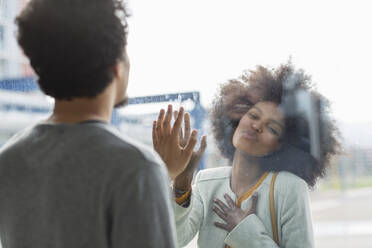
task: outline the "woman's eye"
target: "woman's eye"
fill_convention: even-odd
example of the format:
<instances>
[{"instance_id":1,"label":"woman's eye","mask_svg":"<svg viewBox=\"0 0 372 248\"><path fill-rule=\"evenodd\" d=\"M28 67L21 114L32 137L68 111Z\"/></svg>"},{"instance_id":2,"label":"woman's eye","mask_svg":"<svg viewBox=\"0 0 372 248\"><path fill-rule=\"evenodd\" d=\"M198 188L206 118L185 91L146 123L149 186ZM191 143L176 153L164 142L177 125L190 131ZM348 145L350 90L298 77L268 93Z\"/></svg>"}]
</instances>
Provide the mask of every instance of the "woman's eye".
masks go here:
<instances>
[{"instance_id":1,"label":"woman's eye","mask_svg":"<svg viewBox=\"0 0 372 248\"><path fill-rule=\"evenodd\" d=\"M279 132L275 129L270 127L268 127L269 131L273 134L277 136L279 136Z\"/></svg>"},{"instance_id":2,"label":"woman's eye","mask_svg":"<svg viewBox=\"0 0 372 248\"><path fill-rule=\"evenodd\" d=\"M252 119L258 119L258 116L254 113L248 113L248 116Z\"/></svg>"}]
</instances>

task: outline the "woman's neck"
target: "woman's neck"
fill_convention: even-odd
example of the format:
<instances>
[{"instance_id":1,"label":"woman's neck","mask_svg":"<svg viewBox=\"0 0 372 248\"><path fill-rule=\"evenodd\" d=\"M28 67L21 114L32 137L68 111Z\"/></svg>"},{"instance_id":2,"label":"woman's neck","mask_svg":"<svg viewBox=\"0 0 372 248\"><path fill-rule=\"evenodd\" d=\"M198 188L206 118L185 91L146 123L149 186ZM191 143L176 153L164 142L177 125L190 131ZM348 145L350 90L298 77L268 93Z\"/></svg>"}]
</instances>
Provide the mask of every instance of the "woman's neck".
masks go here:
<instances>
[{"instance_id":1,"label":"woman's neck","mask_svg":"<svg viewBox=\"0 0 372 248\"><path fill-rule=\"evenodd\" d=\"M256 158L250 156L238 150L235 151L232 167L231 184L232 191L239 197L250 189L250 188L254 186L264 173L264 172L260 167Z\"/></svg>"}]
</instances>

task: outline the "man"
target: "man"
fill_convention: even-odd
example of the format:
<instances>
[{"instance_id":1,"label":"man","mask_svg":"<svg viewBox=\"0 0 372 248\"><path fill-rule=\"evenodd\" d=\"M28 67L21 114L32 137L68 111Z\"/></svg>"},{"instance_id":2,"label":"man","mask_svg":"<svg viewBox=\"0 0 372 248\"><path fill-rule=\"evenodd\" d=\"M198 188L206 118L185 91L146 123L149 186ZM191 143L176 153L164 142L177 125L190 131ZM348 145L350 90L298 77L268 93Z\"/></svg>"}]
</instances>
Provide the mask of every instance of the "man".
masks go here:
<instances>
[{"instance_id":1,"label":"man","mask_svg":"<svg viewBox=\"0 0 372 248\"><path fill-rule=\"evenodd\" d=\"M129 70L129 61L126 53L127 25L126 20L127 14L121 0L31 0L16 20L18 27L18 41L38 76L38 82L42 91L55 99L54 111L48 119L17 134L0 149L0 236L3 248L34 247L72 247L87 247L91 248L118 247L175 247L175 235L168 176L165 166L157 155L124 137L109 125L113 108L125 104L128 99L126 93ZM196 142L190 142L188 157L190 157Z\"/></svg>"}]
</instances>

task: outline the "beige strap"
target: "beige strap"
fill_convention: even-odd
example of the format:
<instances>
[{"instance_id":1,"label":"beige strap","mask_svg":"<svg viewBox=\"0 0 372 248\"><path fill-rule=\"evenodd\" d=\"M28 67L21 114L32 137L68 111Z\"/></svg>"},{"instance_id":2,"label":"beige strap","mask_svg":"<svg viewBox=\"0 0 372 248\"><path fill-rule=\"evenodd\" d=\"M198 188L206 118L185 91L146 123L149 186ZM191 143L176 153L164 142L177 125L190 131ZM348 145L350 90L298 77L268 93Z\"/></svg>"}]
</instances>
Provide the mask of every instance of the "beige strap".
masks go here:
<instances>
[{"instance_id":1,"label":"beige strap","mask_svg":"<svg viewBox=\"0 0 372 248\"><path fill-rule=\"evenodd\" d=\"M275 180L279 172L275 172L272 178L270 186L270 205L271 221L272 225L273 233L274 240L277 244L279 246L278 232L277 227L275 211L274 198L274 186Z\"/></svg>"}]
</instances>

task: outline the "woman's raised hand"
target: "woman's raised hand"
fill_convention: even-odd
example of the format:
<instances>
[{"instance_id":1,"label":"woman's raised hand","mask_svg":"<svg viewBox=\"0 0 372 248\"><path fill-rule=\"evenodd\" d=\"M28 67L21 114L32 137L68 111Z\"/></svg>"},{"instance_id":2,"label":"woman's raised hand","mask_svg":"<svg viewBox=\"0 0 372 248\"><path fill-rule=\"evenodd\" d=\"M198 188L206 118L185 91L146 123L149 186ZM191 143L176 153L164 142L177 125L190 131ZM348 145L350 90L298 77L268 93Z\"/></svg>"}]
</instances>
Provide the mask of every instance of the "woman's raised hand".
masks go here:
<instances>
[{"instance_id":1,"label":"woman's raised hand","mask_svg":"<svg viewBox=\"0 0 372 248\"><path fill-rule=\"evenodd\" d=\"M172 109L172 105L168 105L167 113L162 109L159 114L158 120L153 122L153 128L152 132L154 149L157 151L165 163L168 169L171 179L175 178L184 171L188 164L193 153L193 150L197 142L197 131L193 130L187 137L185 136L181 139L182 128L181 127L184 115L184 109L181 107L172 128L171 123L173 113Z\"/></svg>"}]
</instances>

